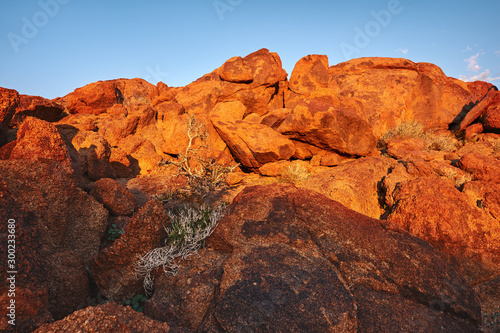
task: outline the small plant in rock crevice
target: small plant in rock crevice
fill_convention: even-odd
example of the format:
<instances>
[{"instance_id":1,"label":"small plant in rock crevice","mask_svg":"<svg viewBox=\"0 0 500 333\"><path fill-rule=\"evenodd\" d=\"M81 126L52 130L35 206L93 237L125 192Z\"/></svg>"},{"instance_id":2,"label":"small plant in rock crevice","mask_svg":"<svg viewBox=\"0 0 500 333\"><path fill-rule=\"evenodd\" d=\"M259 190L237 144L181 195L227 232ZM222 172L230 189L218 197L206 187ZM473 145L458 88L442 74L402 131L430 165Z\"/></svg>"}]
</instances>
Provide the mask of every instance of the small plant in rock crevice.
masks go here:
<instances>
[{"instance_id":1,"label":"small plant in rock crevice","mask_svg":"<svg viewBox=\"0 0 500 333\"><path fill-rule=\"evenodd\" d=\"M500 331L500 306L496 311L488 312L490 313L484 312L483 313L482 328L482 332L489 333L499 333Z\"/></svg>"},{"instance_id":2,"label":"small plant in rock crevice","mask_svg":"<svg viewBox=\"0 0 500 333\"><path fill-rule=\"evenodd\" d=\"M144 295L140 294L136 295L132 298L128 300L125 301L125 305L129 306L134 310L138 312L142 313L144 309L144 305L147 300L147 299Z\"/></svg>"},{"instance_id":3,"label":"small plant in rock crevice","mask_svg":"<svg viewBox=\"0 0 500 333\"><path fill-rule=\"evenodd\" d=\"M110 228L108 230L108 235L107 239L110 241L114 241L117 239L119 239L124 232L124 231L119 228L118 228L116 224L112 224Z\"/></svg>"}]
</instances>

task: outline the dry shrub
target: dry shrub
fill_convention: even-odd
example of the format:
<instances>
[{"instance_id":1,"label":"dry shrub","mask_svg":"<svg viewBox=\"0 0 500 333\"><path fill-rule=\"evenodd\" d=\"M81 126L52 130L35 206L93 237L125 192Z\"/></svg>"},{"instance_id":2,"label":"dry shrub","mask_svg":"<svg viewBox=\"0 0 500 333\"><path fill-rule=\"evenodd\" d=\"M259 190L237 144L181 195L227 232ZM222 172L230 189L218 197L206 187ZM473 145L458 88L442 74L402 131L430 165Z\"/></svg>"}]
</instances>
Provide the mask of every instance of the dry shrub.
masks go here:
<instances>
[{"instance_id":1,"label":"dry shrub","mask_svg":"<svg viewBox=\"0 0 500 333\"><path fill-rule=\"evenodd\" d=\"M450 152L456 150L459 144L457 139L452 134L446 135L442 134L438 135L429 131L425 131L423 125L417 122L408 122L406 121L390 130L382 136L379 142L379 146L384 148L387 146L387 142L392 139L399 139L418 138L424 140L425 144L425 150L434 150Z\"/></svg>"},{"instance_id":2,"label":"dry shrub","mask_svg":"<svg viewBox=\"0 0 500 333\"><path fill-rule=\"evenodd\" d=\"M293 163L287 167L281 176L280 179L281 182L290 183L294 183L306 180L310 177L310 173L305 167L298 163Z\"/></svg>"}]
</instances>

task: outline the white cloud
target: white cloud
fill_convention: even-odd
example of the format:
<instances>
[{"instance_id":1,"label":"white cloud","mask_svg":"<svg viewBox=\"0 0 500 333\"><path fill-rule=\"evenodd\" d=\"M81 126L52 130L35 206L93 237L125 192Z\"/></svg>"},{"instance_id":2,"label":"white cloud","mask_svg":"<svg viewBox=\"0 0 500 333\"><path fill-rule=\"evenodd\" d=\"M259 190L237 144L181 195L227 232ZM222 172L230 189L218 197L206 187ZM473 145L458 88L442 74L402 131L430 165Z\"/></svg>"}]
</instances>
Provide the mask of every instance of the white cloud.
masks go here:
<instances>
[{"instance_id":1,"label":"white cloud","mask_svg":"<svg viewBox=\"0 0 500 333\"><path fill-rule=\"evenodd\" d=\"M404 54L405 56L408 52L410 50L407 48L400 48L395 50L396 52L400 52Z\"/></svg>"},{"instance_id":2,"label":"white cloud","mask_svg":"<svg viewBox=\"0 0 500 333\"><path fill-rule=\"evenodd\" d=\"M461 51L464 52L472 51L472 48L469 46L467 46L467 48Z\"/></svg>"},{"instance_id":3,"label":"white cloud","mask_svg":"<svg viewBox=\"0 0 500 333\"><path fill-rule=\"evenodd\" d=\"M480 70L481 68L477 63L477 58L478 58L480 54L478 53L464 60L464 61L468 63L468 65L467 66L470 71L474 71L476 72Z\"/></svg>"},{"instance_id":4,"label":"white cloud","mask_svg":"<svg viewBox=\"0 0 500 333\"><path fill-rule=\"evenodd\" d=\"M490 77L490 71L491 70L487 69L486 70L479 74L471 76L469 75L460 75L459 79L466 82L481 81L493 81L500 80L500 77Z\"/></svg>"},{"instance_id":5,"label":"white cloud","mask_svg":"<svg viewBox=\"0 0 500 333\"><path fill-rule=\"evenodd\" d=\"M461 75L459 79L466 82L481 81L490 81L488 82L500 80L500 76L494 77L490 76L491 72L490 69L486 69L482 70L482 67L478 63L478 59L480 55L485 53L478 53L464 60L467 64L467 68L469 72L480 72L479 74Z\"/></svg>"}]
</instances>

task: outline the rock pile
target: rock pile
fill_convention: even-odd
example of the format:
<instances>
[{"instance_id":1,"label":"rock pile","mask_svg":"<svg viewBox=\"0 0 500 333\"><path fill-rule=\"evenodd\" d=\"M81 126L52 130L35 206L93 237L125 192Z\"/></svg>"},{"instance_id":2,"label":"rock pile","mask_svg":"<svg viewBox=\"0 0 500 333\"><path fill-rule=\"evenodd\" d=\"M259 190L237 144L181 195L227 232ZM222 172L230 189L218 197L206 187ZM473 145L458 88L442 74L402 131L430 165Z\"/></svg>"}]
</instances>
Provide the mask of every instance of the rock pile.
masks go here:
<instances>
[{"instance_id":1,"label":"rock pile","mask_svg":"<svg viewBox=\"0 0 500 333\"><path fill-rule=\"evenodd\" d=\"M246 331L348 332L383 331L478 332L483 316L500 307L500 95L495 86L485 82L465 82L446 76L436 65L391 58L360 58L331 66L325 55L310 55L299 60L289 78L278 55L263 49L246 56L230 58L219 68L184 87L169 87L161 82L155 86L141 79L122 79L94 82L56 100L23 95L12 89L0 88L0 216L16 221L16 305L16 328L1 315L0 330L29 332L126 330L135 332ZM143 315L121 305L144 291L133 270L138 257L164 244L170 219L164 204L151 196L185 186L187 180L176 176L175 168L158 166L166 161L180 162L187 149L195 149L201 162L239 166L228 181L232 186L222 194L231 207L199 253L179 269L177 276L167 276L156 270L154 295L145 302ZM5 310L10 301L8 279L0 282L0 306ZM0 247L7 249L9 232L6 222L0 226Z\"/></svg>"}]
</instances>

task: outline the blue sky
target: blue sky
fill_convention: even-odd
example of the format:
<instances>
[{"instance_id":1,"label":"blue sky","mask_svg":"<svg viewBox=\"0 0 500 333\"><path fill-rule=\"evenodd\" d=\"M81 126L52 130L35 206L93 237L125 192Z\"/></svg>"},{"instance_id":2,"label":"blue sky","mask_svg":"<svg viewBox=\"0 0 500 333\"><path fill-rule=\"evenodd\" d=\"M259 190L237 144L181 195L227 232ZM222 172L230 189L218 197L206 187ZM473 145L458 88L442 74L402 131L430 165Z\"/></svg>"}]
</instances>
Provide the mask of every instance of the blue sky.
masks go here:
<instances>
[{"instance_id":1,"label":"blue sky","mask_svg":"<svg viewBox=\"0 0 500 333\"><path fill-rule=\"evenodd\" d=\"M372 0L346 1L324 0L275 0L142 0L18 0L14 1L0 0L0 86L15 89L21 93L52 98L62 96L81 86L100 80L141 77L155 84L160 80L171 86L183 86L222 65L224 61L234 56L244 56L263 47L279 54L289 76L297 60L309 54L327 54L332 65L354 58L374 56L401 57L417 62L431 62L441 67L447 75L466 80L480 79L500 85L500 1Z\"/></svg>"}]
</instances>

